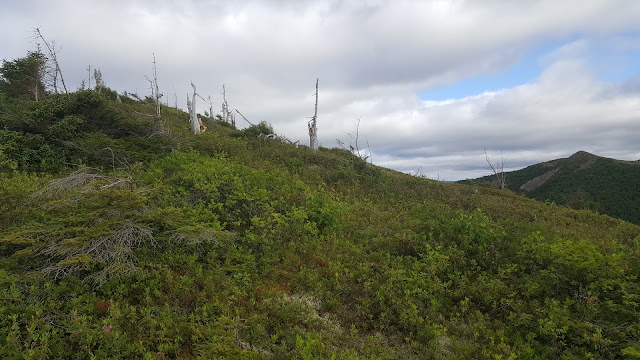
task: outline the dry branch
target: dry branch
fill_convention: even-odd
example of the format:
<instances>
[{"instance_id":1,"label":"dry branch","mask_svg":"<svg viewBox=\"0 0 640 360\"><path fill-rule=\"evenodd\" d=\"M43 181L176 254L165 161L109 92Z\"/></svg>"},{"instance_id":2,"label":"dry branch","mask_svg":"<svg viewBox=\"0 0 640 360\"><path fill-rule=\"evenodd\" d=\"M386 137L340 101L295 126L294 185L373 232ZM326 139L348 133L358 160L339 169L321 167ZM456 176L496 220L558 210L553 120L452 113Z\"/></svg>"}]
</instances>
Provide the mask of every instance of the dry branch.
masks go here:
<instances>
[{"instance_id":1,"label":"dry branch","mask_svg":"<svg viewBox=\"0 0 640 360\"><path fill-rule=\"evenodd\" d=\"M57 59L57 55L59 51L56 50L55 44L55 40L48 42L44 37L41 32L39 28L35 28L33 32L33 40L41 40L44 44L49 54L49 58L53 63L54 71L52 77L53 77L52 84L54 86L54 90L57 94L57 78L59 74L65 94L69 94L67 89L59 63Z\"/></svg>"},{"instance_id":2,"label":"dry branch","mask_svg":"<svg viewBox=\"0 0 640 360\"><path fill-rule=\"evenodd\" d=\"M502 152L499 160L494 163L492 163L489 157L486 148L484 148L485 158L491 169L495 177L496 186L503 190L506 189L506 180L504 170L504 165L505 161Z\"/></svg>"},{"instance_id":3,"label":"dry branch","mask_svg":"<svg viewBox=\"0 0 640 360\"><path fill-rule=\"evenodd\" d=\"M251 126L255 125L249 121L243 114L236 109L235 110L248 124L249 122L250 127Z\"/></svg>"},{"instance_id":4,"label":"dry branch","mask_svg":"<svg viewBox=\"0 0 640 360\"><path fill-rule=\"evenodd\" d=\"M157 243L150 228L142 225L125 223L109 235L94 239L79 248L74 249L65 244L55 242L43 249L41 253L57 263L44 268L43 272L56 278L63 277L89 270L91 266L101 265L102 269L93 273L86 277L84 281L90 281L97 285L101 284L114 277L120 277L137 271L133 249L140 247L148 243L155 249L157 247Z\"/></svg>"}]
</instances>

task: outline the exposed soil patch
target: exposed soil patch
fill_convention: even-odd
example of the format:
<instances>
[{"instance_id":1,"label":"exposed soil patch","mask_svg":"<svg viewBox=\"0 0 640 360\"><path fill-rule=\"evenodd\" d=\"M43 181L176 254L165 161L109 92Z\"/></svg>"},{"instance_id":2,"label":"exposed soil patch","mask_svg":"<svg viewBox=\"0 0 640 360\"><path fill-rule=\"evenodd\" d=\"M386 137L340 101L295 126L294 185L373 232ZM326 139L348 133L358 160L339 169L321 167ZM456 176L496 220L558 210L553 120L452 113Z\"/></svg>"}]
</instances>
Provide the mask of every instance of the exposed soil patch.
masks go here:
<instances>
[{"instance_id":1,"label":"exposed soil patch","mask_svg":"<svg viewBox=\"0 0 640 360\"><path fill-rule=\"evenodd\" d=\"M589 168L597 161L597 157L593 157L584 163L580 166L579 170L584 170Z\"/></svg>"},{"instance_id":2,"label":"exposed soil patch","mask_svg":"<svg viewBox=\"0 0 640 360\"><path fill-rule=\"evenodd\" d=\"M520 189L526 191L530 191L534 190L542 185L550 178L557 173L560 169L556 168L527 182L520 187Z\"/></svg>"}]
</instances>

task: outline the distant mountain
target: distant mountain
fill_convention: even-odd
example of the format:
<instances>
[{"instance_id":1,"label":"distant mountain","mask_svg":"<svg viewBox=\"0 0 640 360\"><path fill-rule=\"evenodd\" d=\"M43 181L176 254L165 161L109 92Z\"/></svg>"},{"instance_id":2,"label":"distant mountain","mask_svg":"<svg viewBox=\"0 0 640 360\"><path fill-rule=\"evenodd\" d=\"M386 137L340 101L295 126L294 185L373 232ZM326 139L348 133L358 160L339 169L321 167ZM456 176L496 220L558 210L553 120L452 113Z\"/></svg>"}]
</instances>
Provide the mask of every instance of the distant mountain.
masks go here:
<instances>
[{"instance_id":1,"label":"distant mountain","mask_svg":"<svg viewBox=\"0 0 640 360\"><path fill-rule=\"evenodd\" d=\"M623 161L597 156L584 151L580 151L567 158L563 158L537 164L519 170L506 173L507 187L517 193L523 193L527 196L542 201L548 200L577 209L589 209L638 224L640 224L640 161ZM487 176L475 180L482 182L489 182L493 181L493 176Z\"/></svg>"}]
</instances>

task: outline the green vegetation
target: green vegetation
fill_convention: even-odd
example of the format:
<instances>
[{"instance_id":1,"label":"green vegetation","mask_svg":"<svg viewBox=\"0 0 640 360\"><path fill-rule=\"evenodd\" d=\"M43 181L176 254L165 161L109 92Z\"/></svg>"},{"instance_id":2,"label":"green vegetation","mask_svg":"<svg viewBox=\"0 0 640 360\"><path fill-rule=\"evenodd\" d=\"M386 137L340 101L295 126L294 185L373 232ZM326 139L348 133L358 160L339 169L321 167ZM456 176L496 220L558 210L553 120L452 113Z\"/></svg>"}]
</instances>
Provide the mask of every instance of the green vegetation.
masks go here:
<instances>
[{"instance_id":1,"label":"green vegetation","mask_svg":"<svg viewBox=\"0 0 640 360\"><path fill-rule=\"evenodd\" d=\"M263 121L256 125L252 125L242 131L249 136L253 136L268 135L274 134L274 131L271 125Z\"/></svg>"},{"instance_id":2,"label":"green vegetation","mask_svg":"<svg viewBox=\"0 0 640 360\"><path fill-rule=\"evenodd\" d=\"M448 184L410 176L371 165L346 150L321 148L316 153L213 123L198 137L189 132L186 113L163 108L162 127L144 113L154 113L151 104L130 100L119 103L87 89L67 96L49 95L41 102L0 93L0 359L171 359L590 359L636 358L640 356L640 283L640 227L585 210L574 210L483 187Z\"/></svg>"},{"instance_id":3,"label":"green vegetation","mask_svg":"<svg viewBox=\"0 0 640 360\"><path fill-rule=\"evenodd\" d=\"M520 170L506 173L508 188L517 193L524 193L529 197L542 201L548 200L576 209L585 209L598 212L638 224L640 223L640 162L623 161L600 157L581 151L568 158L555 160L530 166ZM529 181L546 174L550 174L548 179L532 189L523 188ZM481 182L491 182L491 177L477 179Z\"/></svg>"},{"instance_id":4,"label":"green vegetation","mask_svg":"<svg viewBox=\"0 0 640 360\"><path fill-rule=\"evenodd\" d=\"M45 74L46 58L39 50L35 52L29 52L26 57L10 61L4 61L0 69L0 92L11 96L15 98L28 99L37 99L42 98L45 94L45 88L43 79Z\"/></svg>"}]
</instances>

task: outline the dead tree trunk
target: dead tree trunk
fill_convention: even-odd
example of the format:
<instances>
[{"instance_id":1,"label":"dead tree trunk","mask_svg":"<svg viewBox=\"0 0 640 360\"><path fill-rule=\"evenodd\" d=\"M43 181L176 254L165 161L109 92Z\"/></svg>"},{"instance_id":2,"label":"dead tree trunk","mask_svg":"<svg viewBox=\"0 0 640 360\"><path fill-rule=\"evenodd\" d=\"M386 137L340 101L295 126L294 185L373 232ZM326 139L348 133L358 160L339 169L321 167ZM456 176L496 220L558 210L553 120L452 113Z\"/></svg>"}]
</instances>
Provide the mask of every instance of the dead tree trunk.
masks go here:
<instances>
[{"instance_id":1,"label":"dead tree trunk","mask_svg":"<svg viewBox=\"0 0 640 360\"><path fill-rule=\"evenodd\" d=\"M156 64L155 53L153 53L153 79L151 79L145 75L146 80L150 83L151 97L154 103L155 109L155 116L160 119L161 116L161 108L160 99L161 95L159 93L159 88L157 80L157 68Z\"/></svg>"},{"instance_id":2,"label":"dead tree trunk","mask_svg":"<svg viewBox=\"0 0 640 360\"><path fill-rule=\"evenodd\" d=\"M87 89L90 90L91 90L91 77L92 79L91 70L91 65L88 65L87 72L88 70L88 84Z\"/></svg>"},{"instance_id":3,"label":"dead tree trunk","mask_svg":"<svg viewBox=\"0 0 640 360\"><path fill-rule=\"evenodd\" d=\"M212 124L214 120L213 107L212 109L213 102L212 104L211 96L208 96L208 101L210 106L209 113L209 118L212 122Z\"/></svg>"},{"instance_id":4,"label":"dead tree trunk","mask_svg":"<svg viewBox=\"0 0 640 360\"><path fill-rule=\"evenodd\" d=\"M233 113L230 109L228 103L226 99L226 91L225 84L223 84L223 91L222 96L223 94L222 111L222 116L224 121L230 124L235 128L235 117Z\"/></svg>"},{"instance_id":5,"label":"dead tree trunk","mask_svg":"<svg viewBox=\"0 0 640 360\"><path fill-rule=\"evenodd\" d=\"M191 101L188 93L187 92L186 100L187 108L189 115L189 123L191 123L191 116L192 112L191 107Z\"/></svg>"},{"instance_id":6,"label":"dead tree trunk","mask_svg":"<svg viewBox=\"0 0 640 360\"><path fill-rule=\"evenodd\" d=\"M318 99L318 77L316 80L315 104L314 115L308 123L308 128L310 139L310 145L311 149L315 152L318 148L317 131L317 121Z\"/></svg>"},{"instance_id":7,"label":"dead tree trunk","mask_svg":"<svg viewBox=\"0 0 640 360\"><path fill-rule=\"evenodd\" d=\"M46 62L46 58L42 54L38 45L38 52L39 58L37 63L37 67L35 68L33 73L28 75L32 76L33 81L32 82L33 86L32 91L36 102L40 100L41 96L45 94L45 89L44 80L47 70Z\"/></svg>"},{"instance_id":8,"label":"dead tree trunk","mask_svg":"<svg viewBox=\"0 0 640 360\"><path fill-rule=\"evenodd\" d=\"M175 86L173 85L174 104L174 108L177 110L178 109L177 96Z\"/></svg>"},{"instance_id":9,"label":"dead tree trunk","mask_svg":"<svg viewBox=\"0 0 640 360\"><path fill-rule=\"evenodd\" d=\"M251 126L255 125L249 121L243 114L236 109L235 110L248 124L249 122L250 127Z\"/></svg>"},{"instance_id":10,"label":"dead tree trunk","mask_svg":"<svg viewBox=\"0 0 640 360\"><path fill-rule=\"evenodd\" d=\"M153 65L152 70L153 72L152 79L145 75L146 80L150 83L151 95L151 99L153 102L155 108L154 115L149 115L155 117L159 120L158 123L161 132L164 132L164 127L165 129L164 123L161 119L161 107L159 89L157 78L157 68L156 64L155 53L153 53ZM97 85L97 79L96 82Z\"/></svg>"},{"instance_id":11,"label":"dead tree trunk","mask_svg":"<svg viewBox=\"0 0 640 360\"><path fill-rule=\"evenodd\" d=\"M194 134L200 134L200 123L197 117L196 106L196 95L197 95L195 83L191 82L191 85L193 89L193 93L192 98L190 112L190 120L192 128L194 132Z\"/></svg>"},{"instance_id":12,"label":"dead tree trunk","mask_svg":"<svg viewBox=\"0 0 640 360\"><path fill-rule=\"evenodd\" d=\"M34 84L34 89L33 89L35 101L38 102L39 100L39 92L40 90L38 86L37 81L35 85Z\"/></svg>"},{"instance_id":13,"label":"dead tree trunk","mask_svg":"<svg viewBox=\"0 0 640 360\"><path fill-rule=\"evenodd\" d=\"M157 68L155 56L155 53L153 53L153 85L154 89L153 90L155 103L156 111L156 117L160 118L161 116L160 96L159 92L159 88L157 80Z\"/></svg>"},{"instance_id":14,"label":"dead tree trunk","mask_svg":"<svg viewBox=\"0 0 640 360\"><path fill-rule=\"evenodd\" d=\"M221 105L222 109L222 117L224 121L228 122L228 113L227 115L228 109L228 105L226 99L226 93L225 84L223 84L223 90L222 94L223 96L223 100Z\"/></svg>"}]
</instances>

